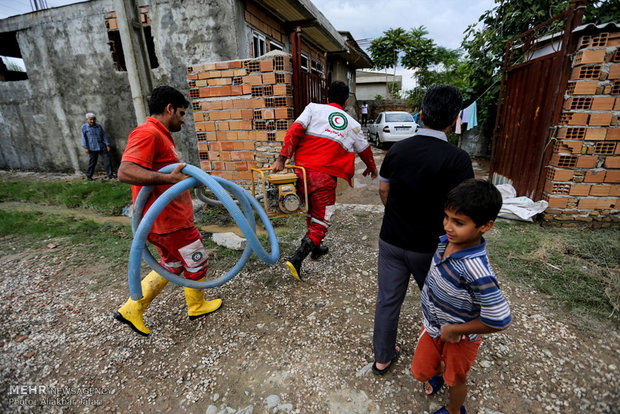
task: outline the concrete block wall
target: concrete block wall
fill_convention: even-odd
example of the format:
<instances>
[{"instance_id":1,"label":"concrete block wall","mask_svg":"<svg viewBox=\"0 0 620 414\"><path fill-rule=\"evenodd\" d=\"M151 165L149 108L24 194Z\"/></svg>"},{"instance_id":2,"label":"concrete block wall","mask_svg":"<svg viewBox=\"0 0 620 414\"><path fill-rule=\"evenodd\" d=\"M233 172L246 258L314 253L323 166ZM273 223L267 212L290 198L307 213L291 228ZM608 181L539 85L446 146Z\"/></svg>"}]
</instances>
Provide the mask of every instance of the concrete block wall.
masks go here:
<instances>
[{"instance_id":1,"label":"concrete block wall","mask_svg":"<svg viewBox=\"0 0 620 414\"><path fill-rule=\"evenodd\" d=\"M620 220L620 32L602 32L597 34L580 36L578 49L574 57L572 72L566 92L559 125L556 130L552 157L547 169L543 198L550 203L543 216L544 221L570 226L585 222L593 227L604 227L617 226Z\"/></svg>"},{"instance_id":2,"label":"concrete block wall","mask_svg":"<svg viewBox=\"0 0 620 414\"><path fill-rule=\"evenodd\" d=\"M281 52L272 52L258 59L236 60L198 65L187 68L187 76L196 134L200 168L209 173L235 182L245 187L250 186L251 168L269 167L279 153L287 130L294 120L294 108L292 90L291 56Z\"/></svg>"}]
</instances>

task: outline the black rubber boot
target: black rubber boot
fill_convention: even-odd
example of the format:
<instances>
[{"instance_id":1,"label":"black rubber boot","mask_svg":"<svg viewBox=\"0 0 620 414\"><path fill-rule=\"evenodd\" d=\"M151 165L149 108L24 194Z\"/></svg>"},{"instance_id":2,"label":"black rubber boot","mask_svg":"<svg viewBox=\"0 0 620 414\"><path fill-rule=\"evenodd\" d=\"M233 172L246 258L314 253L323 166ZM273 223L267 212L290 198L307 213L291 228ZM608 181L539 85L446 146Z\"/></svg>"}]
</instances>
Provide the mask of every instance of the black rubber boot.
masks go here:
<instances>
[{"instance_id":1,"label":"black rubber boot","mask_svg":"<svg viewBox=\"0 0 620 414\"><path fill-rule=\"evenodd\" d=\"M329 249L328 246L321 245L319 246L314 246L311 253L310 258L313 260L317 260L322 256L328 253Z\"/></svg>"},{"instance_id":2,"label":"black rubber boot","mask_svg":"<svg viewBox=\"0 0 620 414\"><path fill-rule=\"evenodd\" d=\"M301 244L295 252L294 255L287 260L286 264L290 271L293 277L301 281L302 280L301 273L301 266L303 261L308 255L312 250L314 246L312 241L305 235L301 242Z\"/></svg>"}]
</instances>

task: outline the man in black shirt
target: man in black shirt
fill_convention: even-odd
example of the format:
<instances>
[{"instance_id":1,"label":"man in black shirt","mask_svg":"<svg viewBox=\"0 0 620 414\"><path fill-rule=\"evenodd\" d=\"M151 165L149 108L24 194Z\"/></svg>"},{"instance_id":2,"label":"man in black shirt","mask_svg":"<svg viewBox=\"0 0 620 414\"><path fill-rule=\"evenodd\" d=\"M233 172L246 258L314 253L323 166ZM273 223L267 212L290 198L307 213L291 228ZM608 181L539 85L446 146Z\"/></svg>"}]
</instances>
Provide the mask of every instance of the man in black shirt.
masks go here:
<instances>
[{"instance_id":1,"label":"man in black shirt","mask_svg":"<svg viewBox=\"0 0 620 414\"><path fill-rule=\"evenodd\" d=\"M421 290L440 236L444 233L443 226L444 204L447 193L461 182L474 176L471 160L466 152L448 142L445 134L455 123L462 106L462 95L458 89L447 85L435 85L425 93L420 117L423 127L418 130L415 136L394 144L384 159L379 173L380 185L379 191L385 210L380 235L378 265L378 292L376 306L373 342L375 359L372 369L376 375L384 375L400 355L400 349L395 345L400 311L411 275Z\"/></svg>"}]
</instances>

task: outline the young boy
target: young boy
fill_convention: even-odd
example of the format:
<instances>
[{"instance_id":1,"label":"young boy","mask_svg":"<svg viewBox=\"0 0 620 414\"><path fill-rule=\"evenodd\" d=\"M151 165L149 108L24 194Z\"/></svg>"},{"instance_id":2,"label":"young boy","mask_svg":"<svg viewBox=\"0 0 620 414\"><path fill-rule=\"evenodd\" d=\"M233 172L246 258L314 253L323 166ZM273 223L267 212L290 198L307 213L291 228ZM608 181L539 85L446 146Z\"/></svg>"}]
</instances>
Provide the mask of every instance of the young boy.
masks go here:
<instances>
[{"instance_id":1,"label":"young boy","mask_svg":"<svg viewBox=\"0 0 620 414\"><path fill-rule=\"evenodd\" d=\"M499 289L498 282L490 267L485 248L486 243L482 235L491 229L502 205L501 195L494 185L484 180L468 179L449 192L445 205L445 215L443 223L446 234L440 237L440 242L424 285L421 296L424 321L411 366L411 370L416 379L424 383L424 392L428 395L434 395L446 383L450 388L450 403L433 414L448 414L467 413L463 404L467 395L466 378L476 356L481 342L480 335L497 332L506 328L511 321L509 306Z\"/></svg>"}]
</instances>

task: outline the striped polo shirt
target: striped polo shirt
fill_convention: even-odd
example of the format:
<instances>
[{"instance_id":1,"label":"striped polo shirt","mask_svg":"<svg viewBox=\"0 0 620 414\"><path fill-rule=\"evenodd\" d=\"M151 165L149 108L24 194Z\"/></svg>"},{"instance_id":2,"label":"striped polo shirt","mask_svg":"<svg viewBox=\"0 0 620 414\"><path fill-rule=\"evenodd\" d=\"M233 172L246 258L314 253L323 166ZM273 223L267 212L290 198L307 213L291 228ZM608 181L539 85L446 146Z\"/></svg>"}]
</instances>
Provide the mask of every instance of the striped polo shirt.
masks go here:
<instances>
[{"instance_id":1,"label":"striped polo shirt","mask_svg":"<svg viewBox=\"0 0 620 414\"><path fill-rule=\"evenodd\" d=\"M442 235L422 291L421 298L424 317L424 327L431 337L440 337L440 326L447 324L461 324L479 318L484 324L497 329L503 329L511 323L511 316L509 306L500 290L497 279L490 266L485 247L487 242L483 238L481 244L457 252L447 257L442 257L448 244L447 236ZM480 334L470 334L469 339L473 342L479 338Z\"/></svg>"}]
</instances>

